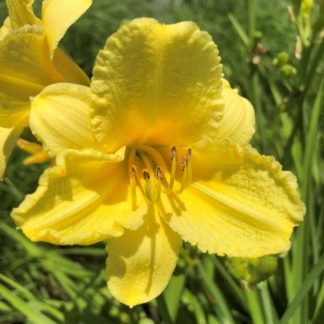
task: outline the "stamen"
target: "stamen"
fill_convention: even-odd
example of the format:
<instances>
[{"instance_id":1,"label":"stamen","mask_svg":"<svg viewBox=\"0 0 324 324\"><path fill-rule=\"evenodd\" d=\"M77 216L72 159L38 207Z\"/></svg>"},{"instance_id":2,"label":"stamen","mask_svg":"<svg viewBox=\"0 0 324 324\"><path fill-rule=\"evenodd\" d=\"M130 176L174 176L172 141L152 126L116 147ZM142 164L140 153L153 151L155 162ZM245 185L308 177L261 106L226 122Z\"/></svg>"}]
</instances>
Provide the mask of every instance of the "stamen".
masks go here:
<instances>
[{"instance_id":1,"label":"stamen","mask_svg":"<svg viewBox=\"0 0 324 324\"><path fill-rule=\"evenodd\" d=\"M136 187L137 177L138 172L136 166L132 165L131 168L130 186L131 188L132 206L132 210L135 210L137 207Z\"/></svg>"},{"instance_id":2,"label":"stamen","mask_svg":"<svg viewBox=\"0 0 324 324\"><path fill-rule=\"evenodd\" d=\"M191 159L191 155L192 153L190 147L187 151L186 155L183 160L183 171L180 189L176 192L179 193L183 192L183 190L189 186L192 180L192 174Z\"/></svg>"},{"instance_id":3,"label":"stamen","mask_svg":"<svg viewBox=\"0 0 324 324\"><path fill-rule=\"evenodd\" d=\"M23 162L24 165L39 164L45 163L46 162L50 159L48 154L43 148L40 144L34 143L20 138L17 142L18 147L31 155L24 159Z\"/></svg>"},{"instance_id":4,"label":"stamen","mask_svg":"<svg viewBox=\"0 0 324 324\"><path fill-rule=\"evenodd\" d=\"M160 198L161 192L161 182L164 177L163 176L161 170L159 166L157 166L156 171L156 180L157 178L155 192L154 201L156 201Z\"/></svg>"},{"instance_id":5,"label":"stamen","mask_svg":"<svg viewBox=\"0 0 324 324\"><path fill-rule=\"evenodd\" d=\"M136 166L134 165L132 165L131 168L131 173L134 178L137 178L138 176L138 170Z\"/></svg>"},{"instance_id":6,"label":"stamen","mask_svg":"<svg viewBox=\"0 0 324 324\"><path fill-rule=\"evenodd\" d=\"M190 147L187 152L187 157L188 163L187 170L188 174L186 186L187 187L191 184L192 180L192 163L191 165L192 151Z\"/></svg>"},{"instance_id":7,"label":"stamen","mask_svg":"<svg viewBox=\"0 0 324 324\"><path fill-rule=\"evenodd\" d=\"M174 184L176 174L177 160L177 152L175 147L173 146L171 150L171 164L170 181L168 188L168 191L172 191Z\"/></svg>"},{"instance_id":8,"label":"stamen","mask_svg":"<svg viewBox=\"0 0 324 324\"><path fill-rule=\"evenodd\" d=\"M143 151L147 153L150 157L151 155L155 161L157 165L161 166L162 169L166 170L168 169L163 158L160 153L156 150L150 147L145 145L140 145L142 146L138 146L138 149Z\"/></svg>"},{"instance_id":9,"label":"stamen","mask_svg":"<svg viewBox=\"0 0 324 324\"><path fill-rule=\"evenodd\" d=\"M187 151L187 160L190 161L192 156L192 151L190 147Z\"/></svg>"},{"instance_id":10,"label":"stamen","mask_svg":"<svg viewBox=\"0 0 324 324\"><path fill-rule=\"evenodd\" d=\"M159 201L162 189L168 195L176 196L174 195L181 193L184 189L190 185L192 178L192 169L191 164L192 152L190 148L187 151L181 161L182 169L182 178L180 182L180 186L176 189L174 189L176 181L178 164L178 153L176 147L171 147L171 171L169 162L169 168L168 168L161 153L157 149L147 146L137 146L139 147L132 148L129 155L129 163L130 181L132 196L132 205L133 209L137 208L136 192L137 186L138 186L147 202L150 205ZM170 176L170 181L167 181L164 172ZM139 177L138 167L141 169L142 176Z\"/></svg>"},{"instance_id":11,"label":"stamen","mask_svg":"<svg viewBox=\"0 0 324 324\"><path fill-rule=\"evenodd\" d=\"M150 174L148 170L144 169L143 172L144 181L145 180L150 180Z\"/></svg>"},{"instance_id":12,"label":"stamen","mask_svg":"<svg viewBox=\"0 0 324 324\"><path fill-rule=\"evenodd\" d=\"M128 166L130 181L131 194L132 206L132 210L135 210L137 207L137 202L136 187L138 180L138 171L136 166L134 165L135 161L136 150L134 149L133 148L130 152L128 160Z\"/></svg>"},{"instance_id":13,"label":"stamen","mask_svg":"<svg viewBox=\"0 0 324 324\"><path fill-rule=\"evenodd\" d=\"M160 180L164 179L163 178L163 176L161 170L159 166L157 166L156 171L156 178Z\"/></svg>"},{"instance_id":14,"label":"stamen","mask_svg":"<svg viewBox=\"0 0 324 324\"><path fill-rule=\"evenodd\" d=\"M175 146L173 146L171 150L171 160L172 162L175 158L176 161L177 157L177 151Z\"/></svg>"}]
</instances>

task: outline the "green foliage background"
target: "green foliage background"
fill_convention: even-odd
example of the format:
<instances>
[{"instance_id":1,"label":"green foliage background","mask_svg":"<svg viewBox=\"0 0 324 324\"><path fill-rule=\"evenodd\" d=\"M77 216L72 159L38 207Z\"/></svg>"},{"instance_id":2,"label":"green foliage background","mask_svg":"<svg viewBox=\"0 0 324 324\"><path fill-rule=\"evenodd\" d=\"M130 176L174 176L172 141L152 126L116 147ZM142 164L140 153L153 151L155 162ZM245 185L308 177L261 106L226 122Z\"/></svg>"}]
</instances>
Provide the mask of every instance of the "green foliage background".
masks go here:
<instances>
[{"instance_id":1,"label":"green foliage background","mask_svg":"<svg viewBox=\"0 0 324 324\"><path fill-rule=\"evenodd\" d=\"M139 0L95 0L89 11L71 28L62 42L62 46L90 76L95 56L107 38L125 20L143 16L155 17L167 23L193 19L202 29L210 32L219 47L226 77L256 107L257 129L253 144L263 153L273 155L287 168L297 175L302 196L307 206L307 215L303 224L294 234L292 248L288 255L257 260L225 259L201 254L187 245L183 251L174 276L162 296L148 304L129 309L113 299L106 287L104 270L106 257L103 244L90 247L61 247L31 243L17 230L9 215L12 208L20 203L25 195L35 189L42 167L36 166L22 167L22 160L26 155L17 149L12 159L3 183L0 183L0 323L90 323L295 323L324 323L324 292L323 275L324 267L323 244L324 210L323 206L324 160L323 131L324 127L323 98L323 39L324 1L315 1L308 24L300 10L301 0ZM4 0L0 0L0 23L7 14ZM296 50L296 42L304 51ZM31 138L27 131L23 137Z\"/></svg>"}]
</instances>

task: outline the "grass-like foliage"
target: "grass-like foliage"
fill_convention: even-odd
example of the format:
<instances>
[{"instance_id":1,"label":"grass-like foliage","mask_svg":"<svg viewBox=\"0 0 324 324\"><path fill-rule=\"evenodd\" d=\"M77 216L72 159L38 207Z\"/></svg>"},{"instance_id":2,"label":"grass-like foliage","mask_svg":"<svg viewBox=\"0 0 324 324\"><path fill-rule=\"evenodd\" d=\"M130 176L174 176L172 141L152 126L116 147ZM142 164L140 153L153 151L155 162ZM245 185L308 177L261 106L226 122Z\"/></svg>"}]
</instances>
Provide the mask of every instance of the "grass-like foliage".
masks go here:
<instances>
[{"instance_id":1,"label":"grass-like foliage","mask_svg":"<svg viewBox=\"0 0 324 324\"><path fill-rule=\"evenodd\" d=\"M314 7L307 18L301 0L218 0L95 0L90 10L70 29L63 42L62 46L90 76L96 54L107 38L125 20L143 16L151 16L168 23L183 20L193 20L203 29L211 33L219 47L226 76L235 87L252 102L256 112L257 128L254 143L262 153L275 156L285 167L296 174L307 210L304 223L295 231L290 252L284 256L250 260L226 259L211 255L204 255L187 246L183 251L175 273L168 287L160 297L150 303L130 309L114 300L106 287L104 268L106 256L102 245L87 247L61 247L31 243L16 228L10 217L10 210L21 202L25 194L33 192L42 169L38 166L23 167L22 160L25 154L17 149L11 161L4 180L0 185L0 323L85 323L202 323L291 323L295 324L324 323L324 259L323 248L324 226L324 148L323 144L324 114L323 110L324 74L324 17L324 1L314 1ZM6 15L5 0L0 0L0 22ZM25 132L24 138L32 136Z\"/></svg>"}]
</instances>

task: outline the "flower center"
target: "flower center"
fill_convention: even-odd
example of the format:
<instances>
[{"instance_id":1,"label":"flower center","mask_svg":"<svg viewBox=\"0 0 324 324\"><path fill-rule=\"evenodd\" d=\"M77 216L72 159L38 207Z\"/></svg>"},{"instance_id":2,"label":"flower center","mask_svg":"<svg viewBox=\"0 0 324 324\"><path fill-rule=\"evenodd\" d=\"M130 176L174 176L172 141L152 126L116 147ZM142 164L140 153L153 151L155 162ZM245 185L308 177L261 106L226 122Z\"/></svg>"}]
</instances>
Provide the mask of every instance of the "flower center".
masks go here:
<instances>
[{"instance_id":1,"label":"flower center","mask_svg":"<svg viewBox=\"0 0 324 324\"><path fill-rule=\"evenodd\" d=\"M165 149L160 149L149 146L142 145L129 148L128 167L132 200L132 208L137 209L137 194L139 190L149 205L159 201L162 192L169 195L179 194L190 185L192 178L191 153L191 149L180 151L185 153L178 160L178 152L176 147L172 147L169 153L169 157L165 158Z\"/></svg>"}]
</instances>

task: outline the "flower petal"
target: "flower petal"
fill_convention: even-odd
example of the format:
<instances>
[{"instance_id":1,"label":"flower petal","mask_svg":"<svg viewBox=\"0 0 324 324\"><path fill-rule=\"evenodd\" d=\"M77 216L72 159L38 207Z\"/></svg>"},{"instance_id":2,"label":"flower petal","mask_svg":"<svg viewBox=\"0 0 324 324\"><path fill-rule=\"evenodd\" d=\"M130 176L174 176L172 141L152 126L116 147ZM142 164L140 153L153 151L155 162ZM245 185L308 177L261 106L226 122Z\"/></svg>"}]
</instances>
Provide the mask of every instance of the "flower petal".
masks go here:
<instances>
[{"instance_id":1,"label":"flower petal","mask_svg":"<svg viewBox=\"0 0 324 324\"><path fill-rule=\"evenodd\" d=\"M15 126L10 128L4 128L0 127L0 180L2 180L6 167L7 163L16 144L16 142L23 130L26 125L27 121L27 119L25 118L20 119Z\"/></svg>"},{"instance_id":2,"label":"flower petal","mask_svg":"<svg viewBox=\"0 0 324 324\"><path fill-rule=\"evenodd\" d=\"M0 29L0 41L8 34L11 29L11 24L10 19L8 16L4 21L4 22Z\"/></svg>"},{"instance_id":3,"label":"flower petal","mask_svg":"<svg viewBox=\"0 0 324 324\"><path fill-rule=\"evenodd\" d=\"M205 158L213 160L207 162L206 172L194 175L192 186L184 191L179 197L178 208L173 208L173 214L170 214L171 207L166 207L165 217L167 218L172 229L181 235L184 240L196 245L203 251L236 257L259 257L264 255L281 253L287 251L290 246L289 242L293 227L300 223L306 211L304 205L300 199L295 178L290 172L282 171L281 165L272 158L260 155L253 148L224 145L213 148ZM194 159L195 153L193 151L193 170L204 167L202 160ZM166 199L164 206L168 204Z\"/></svg>"},{"instance_id":4,"label":"flower petal","mask_svg":"<svg viewBox=\"0 0 324 324\"><path fill-rule=\"evenodd\" d=\"M11 97L6 96L3 92L2 94L0 89L0 127L11 128L18 124L20 120L27 117L29 112L30 106L30 101L21 101Z\"/></svg>"},{"instance_id":5,"label":"flower petal","mask_svg":"<svg viewBox=\"0 0 324 324\"><path fill-rule=\"evenodd\" d=\"M39 20L35 15L33 10L33 6L34 0L6 0L7 5L11 22L13 28L18 28L25 25L30 25L39 24Z\"/></svg>"},{"instance_id":6,"label":"flower petal","mask_svg":"<svg viewBox=\"0 0 324 324\"><path fill-rule=\"evenodd\" d=\"M215 141L220 141L227 140L232 143L237 144L248 144L250 141L255 131L255 118L254 111L253 107L249 101L239 95L237 90L231 88L228 82L225 79L223 82L223 89L222 94L224 98L225 106L222 119L221 121L215 137L214 138Z\"/></svg>"},{"instance_id":7,"label":"flower petal","mask_svg":"<svg viewBox=\"0 0 324 324\"><path fill-rule=\"evenodd\" d=\"M91 87L94 94L93 99L96 103L93 122L98 134L98 139L112 149L124 144L143 142L147 145L183 145L195 142L202 137L213 137L223 110L223 100L221 96L221 83L222 68L217 48L211 37L208 33L200 31L194 23L186 22L170 25L159 24L156 20L147 18L136 19L125 25L108 39L104 49L99 52L94 69Z\"/></svg>"},{"instance_id":8,"label":"flower petal","mask_svg":"<svg viewBox=\"0 0 324 324\"><path fill-rule=\"evenodd\" d=\"M107 273L108 287L115 298L121 302L131 307L135 305L147 302L158 296L166 287L175 268L182 242L181 238L169 228L159 216L149 213L146 217L144 224L136 231L125 231L124 235L120 237L109 239L107 247L108 256L107 265Z\"/></svg>"},{"instance_id":9,"label":"flower petal","mask_svg":"<svg viewBox=\"0 0 324 324\"><path fill-rule=\"evenodd\" d=\"M59 42L62 38L70 26L91 6L92 2L91 0L70 0L66 1L58 0L44 0L42 8L42 22L45 29L46 34L50 50L52 56Z\"/></svg>"},{"instance_id":10,"label":"flower petal","mask_svg":"<svg viewBox=\"0 0 324 324\"><path fill-rule=\"evenodd\" d=\"M122 161L124 157L124 149L114 154L105 155L93 150L87 150L81 151L69 150L58 156L57 165L46 170L39 180L39 186L35 193L28 195L19 207L13 210L12 217L28 238L34 241L44 241L49 243L66 245L75 244L89 245L104 240L112 236L122 235L124 227L134 229L138 228L142 223L147 210L146 204L139 204L137 210L132 210L131 202L129 198L127 168Z\"/></svg>"},{"instance_id":11,"label":"flower petal","mask_svg":"<svg viewBox=\"0 0 324 324\"><path fill-rule=\"evenodd\" d=\"M38 26L27 26L12 32L5 37L0 43L0 92L18 100L29 101L30 96L33 96L40 92L45 85L52 83L56 81L53 77L55 73L50 61L45 38L42 28Z\"/></svg>"},{"instance_id":12,"label":"flower petal","mask_svg":"<svg viewBox=\"0 0 324 324\"><path fill-rule=\"evenodd\" d=\"M52 62L56 70L60 75L60 77L64 82L68 82L82 85L89 86L90 80L83 70L66 54L59 48L57 48L54 53L54 56Z\"/></svg>"},{"instance_id":13,"label":"flower petal","mask_svg":"<svg viewBox=\"0 0 324 324\"><path fill-rule=\"evenodd\" d=\"M46 149L53 155L54 155L66 149L75 149L90 148L99 149L99 146L95 140L91 127L90 120L90 107L91 103L90 92L90 88L79 85L61 83L48 86L37 96L33 99L30 115L30 126L33 132L43 143Z\"/></svg>"}]
</instances>

